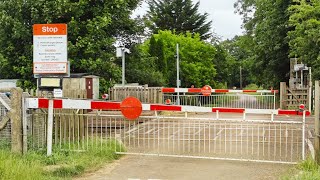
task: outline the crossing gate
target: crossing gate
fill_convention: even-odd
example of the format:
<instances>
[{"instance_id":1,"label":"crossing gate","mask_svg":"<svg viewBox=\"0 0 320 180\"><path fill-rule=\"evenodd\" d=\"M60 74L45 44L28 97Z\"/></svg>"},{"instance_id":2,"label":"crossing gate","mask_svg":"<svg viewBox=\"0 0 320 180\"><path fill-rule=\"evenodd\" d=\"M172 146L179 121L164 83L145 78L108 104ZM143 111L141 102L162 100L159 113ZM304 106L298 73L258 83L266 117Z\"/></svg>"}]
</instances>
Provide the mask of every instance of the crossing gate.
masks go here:
<instances>
[{"instance_id":1,"label":"crossing gate","mask_svg":"<svg viewBox=\"0 0 320 180\"><path fill-rule=\"evenodd\" d=\"M53 121L53 143L62 148L66 148L70 150L85 150L91 146L99 146L102 150L109 144L102 141L109 142L110 146L115 140L121 143L113 150L119 154L149 155L158 156L213 159L266 162L294 164L305 159L305 115L311 114L306 111L301 112L292 110L268 110L236 108L218 108L183 106L176 106L152 104L142 104L141 108L146 113L135 120L128 120L114 111L120 111L121 103L117 102L94 101L86 100L55 99L51 101L55 111ZM25 103L27 109L49 108L49 99L28 98ZM279 115L304 115L292 120L287 120ZM95 110L88 113L79 113L79 109ZM58 110L73 110L68 113L59 113Z\"/></svg>"},{"instance_id":2,"label":"crossing gate","mask_svg":"<svg viewBox=\"0 0 320 180\"><path fill-rule=\"evenodd\" d=\"M164 104L169 100L174 104L194 106L214 107L218 106L219 107L242 108L253 109L277 109L277 99L278 90L239 90L217 89L208 89L212 92L207 95L207 93L203 94L203 88L162 88L163 98Z\"/></svg>"}]
</instances>

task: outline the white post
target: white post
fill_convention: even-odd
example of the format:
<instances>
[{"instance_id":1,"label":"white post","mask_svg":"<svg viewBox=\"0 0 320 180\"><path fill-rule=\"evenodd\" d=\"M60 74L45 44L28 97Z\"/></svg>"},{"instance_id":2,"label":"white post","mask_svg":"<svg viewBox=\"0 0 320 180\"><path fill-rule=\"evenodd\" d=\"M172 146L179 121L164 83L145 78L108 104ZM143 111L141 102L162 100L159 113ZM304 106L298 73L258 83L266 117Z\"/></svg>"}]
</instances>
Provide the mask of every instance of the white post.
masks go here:
<instances>
[{"instance_id":1,"label":"white post","mask_svg":"<svg viewBox=\"0 0 320 180\"><path fill-rule=\"evenodd\" d=\"M274 102L273 107L274 111L276 108L276 94L274 90L274 94L273 101Z\"/></svg>"},{"instance_id":2,"label":"white post","mask_svg":"<svg viewBox=\"0 0 320 180\"><path fill-rule=\"evenodd\" d=\"M122 85L124 88L125 84L125 48L123 48L121 49L122 53Z\"/></svg>"},{"instance_id":3,"label":"white post","mask_svg":"<svg viewBox=\"0 0 320 180\"><path fill-rule=\"evenodd\" d=\"M25 98L26 97L22 96L22 117L23 115L22 122L22 126L23 142L23 154L26 154L27 152L27 110L26 106L27 107L25 102Z\"/></svg>"},{"instance_id":4,"label":"white post","mask_svg":"<svg viewBox=\"0 0 320 180\"><path fill-rule=\"evenodd\" d=\"M219 110L217 110L216 113L216 120L219 120Z\"/></svg>"},{"instance_id":5,"label":"white post","mask_svg":"<svg viewBox=\"0 0 320 180\"><path fill-rule=\"evenodd\" d=\"M309 100L308 106L309 112L312 112L312 89L313 85L312 82L311 67L309 67L309 95L307 96L309 96L308 100L309 98L308 102Z\"/></svg>"},{"instance_id":6,"label":"white post","mask_svg":"<svg viewBox=\"0 0 320 180\"><path fill-rule=\"evenodd\" d=\"M177 55L176 53L177 63L177 86L178 90L180 86L179 73L179 44L176 45L176 49L177 53L176 51ZM180 105L180 99L179 94L180 94L178 91L177 98L177 105Z\"/></svg>"},{"instance_id":7,"label":"white post","mask_svg":"<svg viewBox=\"0 0 320 180\"><path fill-rule=\"evenodd\" d=\"M305 124L306 116L306 112L307 111L303 110L303 120L302 135L302 160L305 160Z\"/></svg>"},{"instance_id":8,"label":"white post","mask_svg":"<svg viewBox=\"0 0 320 180\"><path fill-rule=\"evenodd\" d=\"M47 133L47 156L51 156L52 154L52 138L53 134L52 136L53 130L53 99L49 99L48 116L48 121L47 128L48 126Z\"/></svg>"}]
</instances>

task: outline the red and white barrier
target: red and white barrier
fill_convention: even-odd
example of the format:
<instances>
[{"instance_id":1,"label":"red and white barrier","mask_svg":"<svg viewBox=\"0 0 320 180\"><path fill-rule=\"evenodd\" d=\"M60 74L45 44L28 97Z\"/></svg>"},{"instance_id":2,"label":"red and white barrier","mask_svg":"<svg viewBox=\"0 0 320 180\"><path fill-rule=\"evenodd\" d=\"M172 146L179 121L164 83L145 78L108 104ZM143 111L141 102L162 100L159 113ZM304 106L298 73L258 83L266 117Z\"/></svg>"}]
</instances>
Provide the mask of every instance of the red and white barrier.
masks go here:
<instances>
[{"instance_id":1,"label":"red and white barrier","mask_svg":"<svg viewBox=\"0 0 320 180\"><path fill-rule=\"evenodd\" d=\"M278 93L278 90L242 90L224 89L211 89L211 92L214 93ZM184 93L202 93L202 89L200 88L162 88L162 92L165 93L179 93L177 92Z\"/></svg>"},{"instance_id":2,"label":"red and white barrier","mask_svg":"<svg viewBox=\"0 0 320 180\"><path fill-rule=\"evenodd\" d=\"M278 110L266 109L256 109L234 108L212 107L181 106L177 105L171 105L149 104L142 104L142 111L164 111L187 112L209 112L230 113L234 113L257 114L263 114L286 115L302 115L302 112L298 110L284 110L276 109ZM94 101L90 100L84 100L62 99L53 99L53 109L77 109L100 110L121 110L121 103L119 102ZM49 99L43 98L26 98L26 104L27 108L35 109L42 108L49 108ZM135 108L138 106L131 106L125 108ZM310 111L306 111L306 115L310 115Z\"/></svg>"}]
</instances>

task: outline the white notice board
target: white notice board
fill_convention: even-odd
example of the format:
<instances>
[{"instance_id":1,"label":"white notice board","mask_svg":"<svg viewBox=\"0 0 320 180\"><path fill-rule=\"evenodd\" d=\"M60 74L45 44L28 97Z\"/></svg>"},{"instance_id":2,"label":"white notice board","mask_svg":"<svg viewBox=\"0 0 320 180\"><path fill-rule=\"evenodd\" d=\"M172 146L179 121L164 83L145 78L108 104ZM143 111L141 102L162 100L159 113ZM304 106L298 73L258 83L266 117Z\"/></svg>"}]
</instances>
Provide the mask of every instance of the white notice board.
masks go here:
<instances>
[{"instance_id":1,"label":"white notice board","mask_svg":"<svg viewBox=\"0 0 320 180\"><path fill-rule=\"evenodd\" d=\"M33 27L33 74L64 74L68 73L68 68L67 45L67 24L35 24Z\"/></svg>"}]
</instances>

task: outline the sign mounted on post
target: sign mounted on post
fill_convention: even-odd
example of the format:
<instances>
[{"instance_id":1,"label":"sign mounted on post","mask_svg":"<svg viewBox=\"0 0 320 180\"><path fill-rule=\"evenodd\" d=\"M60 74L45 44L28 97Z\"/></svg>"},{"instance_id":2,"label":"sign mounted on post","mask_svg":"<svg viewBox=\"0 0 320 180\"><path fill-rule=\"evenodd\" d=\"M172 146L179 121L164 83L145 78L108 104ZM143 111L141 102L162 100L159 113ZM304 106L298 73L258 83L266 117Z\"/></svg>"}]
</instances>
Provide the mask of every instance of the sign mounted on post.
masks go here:
<instances>
[{"instance_id":1,"label":"sign mounted on post","mask_svg":"<svg viewBox=\"0 0 320 180\"><path fill-rule=\"evenodd\" d=\"M212 89L209 85L205 85L205 86L201 88L201 92L203 96L210 96L211 94Z\"/></svg>"},{"instance_id":2,"label":"sign mounted on post","mask_svg":"<svg viewBox=\"0 0 320 180\"><path fill-rule=\"evenodd\" d=\"M67 24L34 24L33 27L33 74L67 74L68 72L67 46Z\"/></svg>"}]
</instances>

